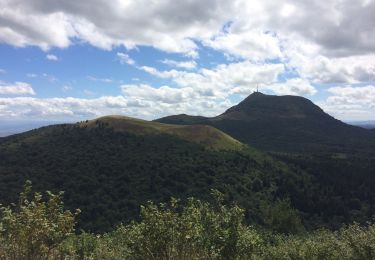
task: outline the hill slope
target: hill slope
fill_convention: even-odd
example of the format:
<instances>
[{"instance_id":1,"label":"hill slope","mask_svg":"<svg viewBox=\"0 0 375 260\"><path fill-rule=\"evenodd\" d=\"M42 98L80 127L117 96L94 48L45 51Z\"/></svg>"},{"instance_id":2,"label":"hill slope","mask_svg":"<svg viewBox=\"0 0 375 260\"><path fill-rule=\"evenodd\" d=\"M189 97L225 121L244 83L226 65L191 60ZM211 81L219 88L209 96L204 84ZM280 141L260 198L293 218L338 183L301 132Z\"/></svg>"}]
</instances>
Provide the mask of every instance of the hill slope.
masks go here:
<instances>
[{"instance_id":1,"label":"hill slope","mask_svg":"<svg viewBox=\"0 0 375 260\"><path fill-rule=\"evenodd\" d=\"M213 127L205 125L176 125L166 124L122 116L106 116L100 118L79 123L80 127L87 128L93 128L103 126L103 125L112 129L116 132L126 132L138 135L154 135L167 134L174 135L182 139L200 144L210 149L227 150L237 150L242 148L243 144L219 130Z\"/></svg>"},{"instance_id":2,"label":"hill slope","mask_svg":"<svg viewBox=\"0 0 375 260\"><path fill-rule=\"evenodd\" d=\"M338 157L333 160L344 163L337 166L329 163L325 155L316 163L308 157L283 158L290 166L242 144L239 150L236 141L233 149L212 148L213 141L206 141L213 137L209 133L213 132L216 141L224 136L214 129L194 128L194 135L189 130L193 128L170 126L134 119L112 116L75 124L55 125L0 139L0 205L15 202L25 180L30 179L38 190L65 191L65 201L68 208L80 208L82 212L79 221L79 227L89 231L104 231L109 230L121 222L127 222L139 215L139 206L149 200L157 202L169 200L171 196L183 199L189 196L206 199L213 188L220 190L227 195L228 202L236 201L247 210L246 214L248 222L269 226L280 216L287 222L291 211L289 204L298 210L306 227L337 227L344 223L369 220L375 211L374 203L375 197L373 167L374 160L364 157L357 160L343 160L344 156ZM223 142L234 141L224 138Z\"/></svg>"},{"instance_id":3,"label":"hill slope","mask_svg":"<svg viewBox=\"0 0 375 260\"><path fill-rule=\"evenodd\" d=\"M346 124L332 117L310 101L302 97L294 96L277 96L267 95L257 92L252 94L236 106L230 108L222 114L218 116L210 118L197 116L179 115L171 116L155 120L159 122L174 124L205 124L213 126L234 137L242 142L264 150L271 151L305 152L316 151L346 152L350 153L353 149L364 152L370 152L374 150L372 148L375 144L375 136L371 131Z\"/></svg>"},{"instance_id":4,"label":"hill slope","mask_svg":"<svg viewBox=\"0 0 375 260\"><path fill-rule=\"evenodd\" d=\"M212 188L218 189L226 193L230 201L236 201L249 210L249 221L262 223L260 208L261 203L268 205L278 198L292 197L298 199L292 202L303 205L300 201L307 179L303 179L303 174L293 172L284 164L261 153L241 145L241 149L237 149L239 143L211 127L179 127L114 116L72 124L50 126L0 139L0 203L7 204L14 202L25 180L30 179L38 190L65 190L65 201L68 208L80 208L82 212L79 221L79 227L86 230L97 231L109 230L117 224L129 221L139 215L139 206L149 200L156 201L167 201L171 196L182 198L193 196L200 198L207 198ZM235 149L211 149L212 145L221 148L234 147ZM215 143L219 140L229 143L223 146Z\"/></svg>"}]
</instances>

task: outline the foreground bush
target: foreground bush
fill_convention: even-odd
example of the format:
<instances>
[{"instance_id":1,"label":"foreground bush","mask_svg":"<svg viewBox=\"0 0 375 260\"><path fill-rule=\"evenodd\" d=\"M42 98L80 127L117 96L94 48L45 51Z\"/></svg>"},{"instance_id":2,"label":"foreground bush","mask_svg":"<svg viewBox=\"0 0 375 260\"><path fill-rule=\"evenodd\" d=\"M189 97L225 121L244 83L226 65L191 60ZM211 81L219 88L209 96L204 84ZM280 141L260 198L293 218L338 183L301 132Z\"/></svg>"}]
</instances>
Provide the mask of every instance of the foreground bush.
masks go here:
<instances>
[{"instance_id":1,"label":"foreground bush","mask_svg":"<svg viewBox=\"0 0 375 260\"><path fill-rule=\"evenodd\" d=\"M215 201L213 204L194 199L189 199L186 206L181 207L176 200L172 200L169 206L162 204L158 206L152 203L148 204L146 207L142 207L141 214L142 221L139 223L135 223L123 228L124 238L128 233L128 246L133 256L139 256L139 259L214 259L218 258L229 259L234 259L244 257L248 257L259 252L262 244L262 240L259 234L252 227L243 225L244 216L242 209L236 206L229 207L222 205L222 199L220 194L216 194Z\"/></svg>"},{"instance_id":2,"label":"foreground bush","mask_svg":"<svg viewBox=\"0 0 375 260\"><path fill-rule=\"evenodd\" d=\"M27 184L17 207L1 207L0 259L271 259L375 259L375 224L370 223L365 226L354 224L344 227L337 231L319 230L309 233L301 233L297 235L284 235L259 229L244 224L244 210L235 205L231 206L224 205L222 195L217 192L213 193L214 201L210 203L191 198L184 204L173 198L169 204L155 204L151 202L141 208L141 220L117 227L114 231L100 235L96 235L88 233L73 234L76 214L64 210L60 195L49 194L45 202L39 192L31 196L31 185Z\"/></svg>"},{"instance_id":3,"label":"foreground bush","mask_svg":"<svg viewBox=\"0 0 375 260\"><path fill-rule=\"evenodd\" d=\"M0 227L0 257L7 259L48 259L53 257L59 251L59 247L66 238L74 232L75 216L78 212L74 214L67 210L64 211L61 197L62 193L55 195L47 191L47 201L43 201L43 196L39 193L31 194L31 182L26 182L24 191L20 195L19 205L12 207L0 207L1 218Z\"/></svg>"},{"instance_id":4,"label":"foreground bush","mask_svg":"<svg viewBox=\"0 0 375 260\"><path fill-rule=\"evenodd\" d=\"M172 199L170 203L157 205L151 202L141 208L141 221L118 227L115 231L99 236L83 234L70 238L65 245L66 253L72 257L83 259L199 259L227 259L250 258L260 253L263 242L260 236L254 228L243 224L244 217L242 209L236 206L228 207L222 204L222 195L216 193L214 203L210 204L193 198L189 199L184 207L176 199Z\"/></svg>"}]
</instances>

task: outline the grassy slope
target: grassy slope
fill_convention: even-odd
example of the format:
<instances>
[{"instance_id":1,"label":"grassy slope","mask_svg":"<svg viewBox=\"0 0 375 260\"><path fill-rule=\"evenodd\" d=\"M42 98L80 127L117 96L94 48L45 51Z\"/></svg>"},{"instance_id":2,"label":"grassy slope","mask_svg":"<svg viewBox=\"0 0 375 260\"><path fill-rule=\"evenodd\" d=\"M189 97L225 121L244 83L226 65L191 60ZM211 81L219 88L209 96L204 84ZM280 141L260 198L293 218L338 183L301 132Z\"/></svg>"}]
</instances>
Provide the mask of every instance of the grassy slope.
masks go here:
<instances>
[{"instance_id":1,"label":"grassy slope","mask_svg":"<svg viewBox=\"0 0 375 260\"><path fill-rule=\"evenodd\" d=\"M174 135L182 139L200 144L211 149L218 150L239 150L244 146L240 142L219 130L218 130L211 126L203 125L176 125L166 124L122 116L106 116L100 118L79 123L81 127L96 127L102 124L113 129L118 132L127 132L139 135L169 134Z\"/></svg>"}]
</instances>

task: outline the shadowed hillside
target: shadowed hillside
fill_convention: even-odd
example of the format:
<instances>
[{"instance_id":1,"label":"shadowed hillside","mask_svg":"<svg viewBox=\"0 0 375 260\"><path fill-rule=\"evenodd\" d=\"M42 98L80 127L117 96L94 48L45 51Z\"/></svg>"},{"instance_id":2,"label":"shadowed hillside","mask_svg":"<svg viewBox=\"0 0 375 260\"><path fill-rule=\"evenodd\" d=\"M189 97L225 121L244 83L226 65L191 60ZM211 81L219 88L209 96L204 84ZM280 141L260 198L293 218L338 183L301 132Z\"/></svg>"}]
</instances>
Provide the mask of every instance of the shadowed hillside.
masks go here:
<instances>
[{"instance_id":1,"label":"shadowed hillside","mask_svg":"<svg viewBox=\"0 0 375 260\"><path fill-rule=\"evenodd\" d=\"M346 124L330 116L309 100L302 97L294 96L277 96L267 95L257 92L252 94L236 106L230 108L222 114L218 116L210 118L198 116L178 115L161 118L155 121L166 123L175 124L205 124L213 126L236 138L242 142L267 151L310 152L322 151L339 152L346 152L350 153L353 150L364 152L372 152L375 144L375 136L371 131Z\"/></svg>"},{"instance_id":2,"label":"shadowed hillside","mask_svg":"<svg viewBox=\"0 0 375 260\"><path fill-rule=\"evenodd\" d=\"M32 180L37 190L65 191L66 206L72 209L79 208L83 211L79 219L79 227L86 230L99 231L111 230L115 225L132 220L139 215L140 206L149 200L160 202L169 200L171 196L182 198L193 196L200 198L208 198L211 189L217 189L227 194L229 202L236 201L247 209L247 220L265 226L262 215L264 205L271 205L281 199L291 198L292 206L304 205L300 199L310 180L302 172L290 170L286 165L242 144L216 129L206 126L175 126L116 116L110 116L94 120L71 124L49 126L1 139L0 144L0 203L7 204L16 201L16 194L21 191L24 180ZM291 208L287 199L286 210Z\"/></svg>"}]
</instances>

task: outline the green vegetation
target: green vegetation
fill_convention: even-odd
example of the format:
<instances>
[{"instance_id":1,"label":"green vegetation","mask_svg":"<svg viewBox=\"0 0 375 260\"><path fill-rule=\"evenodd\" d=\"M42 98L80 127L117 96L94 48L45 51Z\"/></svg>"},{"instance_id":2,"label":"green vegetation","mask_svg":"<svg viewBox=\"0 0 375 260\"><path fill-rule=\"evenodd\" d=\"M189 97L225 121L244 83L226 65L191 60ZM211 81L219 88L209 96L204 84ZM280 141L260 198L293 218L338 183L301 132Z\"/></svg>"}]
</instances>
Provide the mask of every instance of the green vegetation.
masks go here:
<instances>
[{"instance_id":1,"label":"green vegetation","mask_svg":"<svg viewBox=\"0 0 375 260\"><path fill-rule=\"evenodd\" d=\"M345 226L336 231L322 229L309 233L302 231L294 235L286 235L260 229L255 226L245 225L244 210L234 204L230 206L224 204L223 195L216 191L212 192L211 202L206 202L190 197L184 204L172 198L169 203L157 204L150 202L141 208L140 220L126 225L121 225L110 232L101 235L82 232L78 234L72 233L75 215L68 211L64 211L61 196L48 193L48 200L44 201L39 193L34 194L30 200L25 198L30 196L30 185L26 185L26 189L21 195L20 203L13 211L10 207L2 208L0 215L0 258L13 260L28 259L211 259L345 259L375 259L375 224L369 223L363 226L356 224Z\"/></svg>"},{"instance_id":2,"label":"green vegetation","mask_svg":"<svg viewBox=\"0 0 375 260\"><path fill-rule=\"evenodd\" d=\"M191 125L200 124L210 125L226 133L244 143L265 151L296 153L318 153L322 152L343 153L353 154L353 152L368 153L374 154L375 136L372 131L358 127L346 124L333 118L309 100L302 97L294 96L277 96L267 95L257 92L252 94L237 105L230 108L222 114L215 117L208 118L199 116L177 115L167 117L156 120L158 122L173 124Z\"/></svg>"},{"instance_id":3,"label":"green vegetation","mask_svg":"<svg viewBox=\"0 0 375 260\"><path fill-rule=\"evenodd\" d=\"M116 225L138 219L140 206L150 200L156 203L168 201L171 196L184 199L192 196L204 200L208 199L210 189L216 189L228 195L227 202L237 201L238 205L246 209L245 218L248 224L258 225L279 232L294 233L304 229L311 230L322 227L337 228L346 223L370 221L375 212L374 202L375 196L373 170L375 158L322 154L318 156L283 154L273 154L276 159L248 147L244 147L240 150L223 150L211 149L204 145L188 141L171 134L137 134L120 130L100 120L71 125L60 125L47 127L2 139L0 146L0 203L7 204L14 202L25 180L33 181L38 191L49 190L56 192L63 189L66 193L65 201L68 209L73 210L79 207L82 211L77 220L77 228L92 232L102 232L109 231ZM112 122L124 123L128 121L116 120Z\"/></svg>"},{"instance_id":4,"label":"green vegetation","mask_svg":"<svg viewBox=\"0 0 375 260\"><path fill-rule=\"evenodd\" d=\"M302 198L291 196L292 205L302 213L303 222L306 228L311 229L321 227L339 228L343 223L350 223L354 221L362 223L371 220L374 213L375 193L374 189L375 183L374 171L375 161L375 137L374 132L340 122L327 114L321 109L305 98L294 96L273 96L260 93L254 93L240 103L219 116L208 118L199 116L177 115L159 119L158 122L181 124L207 124L215 127L245 143L266 152L273 157L284 162L295 172L304 172L309 178Z\"/></svg>"},{"instance_id":5,"label":"green vegetation","mask_svg":"<svg viewBox=\"0 0 375 260\"><path fill-rule=\"evenodd\" d=\"M62 192L57 195L47 192L48 199L45 201L40 193L31 194L31 183L27 182L25 186L24 192L21 193L18 206L16 208L12 207L4 207L0 208L0 214L1 218L0 227L0 259L29 259L48 259L53 256L55 250L74 232L75 218L79 211L74 214L68 210L64 210L61 198Z\"/></svg>"},{"instance_id":6,"label":"green vegetation","mask_svg":"<svg viewBox=\"0 0 375 260\"><path fill-rule=\"evenodd\" d=\"M138 135L115 130L102 124L97 127L89 127L85 128L80 125L61 125L44 128L7 138L0 146L0 203L7 204L13 202L22 188L23 182L28 179L37 184L35 188L40 191L49 190L56 192L63 189L66 193L65 201L67 207L72 210L79 208L83 210L78 219L78 227L88 231L101 232L111 230L115 225L135 219L139 214L139 206L150 200L157 202L166 202L172 196L184 199L192 196L202 199L207 199L210 189L216 189L228 195L228 201L236 201L243 207L252 210L246 213L246 218L251 223L268 224L263 222L261 205L275 203L280 199L297 198L302 197L309 184L309 178L302 172L293 172L284 164L249 148L245 148L239 151L212 150L193 142L189 142L169 134L151 135Z\"/></svg>"}]
</instances>

